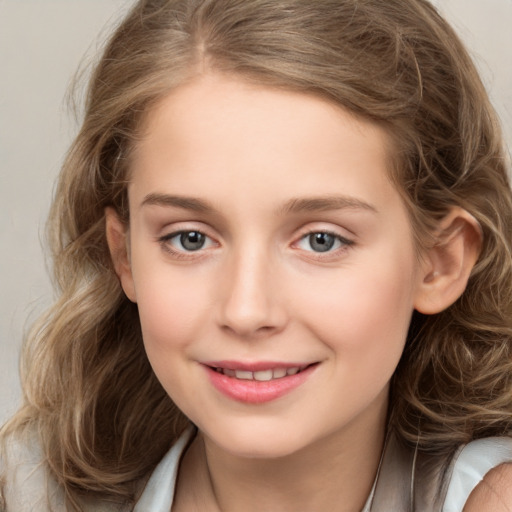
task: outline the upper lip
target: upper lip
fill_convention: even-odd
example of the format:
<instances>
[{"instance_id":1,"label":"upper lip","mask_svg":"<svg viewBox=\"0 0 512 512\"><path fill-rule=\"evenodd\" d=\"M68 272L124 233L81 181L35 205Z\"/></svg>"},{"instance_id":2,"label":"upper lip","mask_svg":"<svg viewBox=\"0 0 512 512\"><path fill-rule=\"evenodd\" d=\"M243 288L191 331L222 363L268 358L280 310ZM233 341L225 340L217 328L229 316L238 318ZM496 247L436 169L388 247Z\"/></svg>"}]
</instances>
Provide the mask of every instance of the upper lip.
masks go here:
<instances>
[{"instance_id":1,"label":"upper lip","mask_svg":"<svg viewBox=\"0 0 512 512\"><path fill-rule=\"evenodd\" d=\"M301 370L315 363L311 362L306 363L294 362L268 361L247 362L228 360L221 361L206 361L201 363L212 368L219 368L233 370L237 370L255 372L267 370L297 368L301 369Z\"/></svg>"}]
</instances>

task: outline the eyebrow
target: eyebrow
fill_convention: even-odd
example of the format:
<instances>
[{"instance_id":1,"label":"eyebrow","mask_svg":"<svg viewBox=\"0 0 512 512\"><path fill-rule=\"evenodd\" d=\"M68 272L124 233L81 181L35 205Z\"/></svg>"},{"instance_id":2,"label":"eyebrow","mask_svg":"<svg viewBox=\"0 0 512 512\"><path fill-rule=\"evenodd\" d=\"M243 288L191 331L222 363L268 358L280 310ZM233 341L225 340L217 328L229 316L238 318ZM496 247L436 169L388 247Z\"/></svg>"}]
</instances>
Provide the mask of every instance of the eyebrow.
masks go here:
<instances>
[{"instance_id":1,"label":"eyebrow","mask_svg":"<svg viewBox=\"0 0 512 512\"><path fill-rule=\"evenodd\" d=\"M374 213L378 213L377 209L372 205L359 199L349 196L328 196L326 197L296 198L287 202L281 210L284 213L297 213L318 212L343 209L366 210Z\"/></svg>"},{"instance_id":2,"label":"eyebrow","mask_svg":"<svg viewBox=\"0 0 512 512\"><path fill-rule=\"evenodd\" d=\"M176 207L188 210L204 213L213 212L215 209L211 204L203 200L197 198L156 193L151 193L144 198L140 206L151 205L169 207Z\"/></svg>"},{"instance_id":3,"label":"eyebrow","mask_svg":"<svg viewBox=\"0 0 512 512\"><path fill-rule=\"evenodd\" d=\"M278 209L278 214L292 214L312 212L318 212L344 209L363 210L378 213L377 209L372 205L359 199L349 196L326 196L328 197L293 198L286 202L282 207ZM175 207L202 213L213 213L217 211L212 204L202 199L185 196L181 196L158 193L149 193L142 201L141 206L153 205L167 207Z\"/></svg>"}]
</instances>

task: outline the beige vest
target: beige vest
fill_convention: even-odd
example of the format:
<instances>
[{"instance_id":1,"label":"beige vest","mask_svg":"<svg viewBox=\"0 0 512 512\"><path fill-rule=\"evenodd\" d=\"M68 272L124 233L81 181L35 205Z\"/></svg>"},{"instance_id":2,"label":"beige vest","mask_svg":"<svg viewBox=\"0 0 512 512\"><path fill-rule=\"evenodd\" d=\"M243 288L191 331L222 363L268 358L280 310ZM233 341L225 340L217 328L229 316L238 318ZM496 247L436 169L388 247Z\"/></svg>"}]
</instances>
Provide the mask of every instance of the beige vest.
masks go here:
<instances>
[{"instance_id":1,"label":"beige vest","mask_svg":"<svg viewBox=\"0 0 512 512\"><path fill-rule=\"evenodd\" d=\"M374 488L362 512L461 512L471 492L491 469L501 464L512 462L512 438L504 437L480 439L460 447L450 459L441 459L404 447L392 435L386 445Z\"/></svg>"}]
</instances>

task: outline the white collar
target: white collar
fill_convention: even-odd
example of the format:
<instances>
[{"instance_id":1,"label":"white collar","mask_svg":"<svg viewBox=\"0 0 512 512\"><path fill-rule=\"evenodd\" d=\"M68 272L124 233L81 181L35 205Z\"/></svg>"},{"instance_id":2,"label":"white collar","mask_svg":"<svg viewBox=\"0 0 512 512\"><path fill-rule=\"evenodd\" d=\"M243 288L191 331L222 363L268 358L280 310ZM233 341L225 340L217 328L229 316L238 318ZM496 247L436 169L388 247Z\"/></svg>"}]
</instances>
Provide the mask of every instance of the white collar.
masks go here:
<instances>
[{"instance_id":1,"label":"white collar","mask_svg":"<svg viewBox=\"0 0 512 512\"><path fill-rule=\"evenodd\" d=\"M180 437L159 463L151 475L140 498L134 508L134 512L170 512L173 501L180 459L195 432L195 428L188 428Z\"/></svg>"},{"instance_id":2,"label":"white collar","mask_svg":"<svg viewBox=\"0 0 512 512\"><path fill-rule=\"evenodd\" d=\"M141 496L134 507L133 512L170 512L173 502L180 460L191 439L196 434L196 428L190 427L180 436L176 442L159 463L151 475L147 483ZM362 512L369 512L376 484L377 478L373 486L372 491Z\"/></svg>"}]
</instances>

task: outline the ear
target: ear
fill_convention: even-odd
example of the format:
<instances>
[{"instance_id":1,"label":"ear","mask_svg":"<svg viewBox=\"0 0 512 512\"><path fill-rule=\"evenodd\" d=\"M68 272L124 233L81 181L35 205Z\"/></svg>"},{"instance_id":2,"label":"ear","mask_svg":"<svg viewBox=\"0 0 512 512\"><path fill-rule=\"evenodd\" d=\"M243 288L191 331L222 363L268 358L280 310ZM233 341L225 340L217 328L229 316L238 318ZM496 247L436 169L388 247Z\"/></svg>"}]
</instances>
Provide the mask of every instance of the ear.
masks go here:
<instances>
[{"instance_id":1,"label":"ear","mask_svg":"<svg viewBox=\"0 0 512 512\"><path fill-rule=\"evenodd\" d=\"M106 227L106 237L115 271L120 281L122 287L126 295L132 302L136 302L136 297L129 253L129 237L128 228L124 222L122 222L114 208L108 207L105 210Z\"/></svg>"},{"instance_id":2,"label":"ear","mask_svg":"<svg viewBox=\"0 0 512 512\"><path fill-rule=\"evenodd\" d=\"M461 296L465 289L470 275L480 253L482 242L482 232L478 221L464 209L455 206L446 217L442 219L437 230L435 244L423 254L423 260L421 282L416 296L415 309L424 314L433 314L441 312L452 304Z\"/></svg>"}]
</instances>

